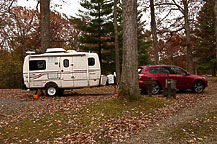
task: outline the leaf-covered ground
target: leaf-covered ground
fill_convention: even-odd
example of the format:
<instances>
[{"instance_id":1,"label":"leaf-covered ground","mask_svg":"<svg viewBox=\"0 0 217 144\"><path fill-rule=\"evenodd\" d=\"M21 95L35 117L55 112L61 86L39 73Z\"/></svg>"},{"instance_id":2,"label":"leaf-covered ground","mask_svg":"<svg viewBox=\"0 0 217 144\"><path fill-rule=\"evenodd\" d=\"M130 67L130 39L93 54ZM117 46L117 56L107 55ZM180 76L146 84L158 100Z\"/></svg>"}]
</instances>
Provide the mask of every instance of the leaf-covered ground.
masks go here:
<instances>
[{"instance_id":1,"label":"leaf-covered ground","mask_svg":"<svg viewBox=\"0 0 217 144\"><path fill-rule=\"evenodd\" d=\"M138 135L132 136L128 141L128 143L153 143L176 144L201 144L199 143L208 144L216 144L217 140L217 94L216 94L202 101L192 104L191 106L185 107L176 112L175 114L165 118L151 125L146 129L140 131Z\"/></svg>"},{"instance_id":2,"label":"leaf-covered ground","mask_svg":"<svg viewBox=\"0 0 217 144\"><path fill-rule=\"evenodd\" d=\"M0 90L0 143L109 143L137 141L142 142L144 135L143 131L149 129L153 125L161 125L160 122L170 117L176 117L175 115L189 108L213 98L217 95L217 84L216 79L212 78L207 89L206 88L203 94L195 94L190 92L182 93L177 93L177 100L164 98L162 95L157 95L151 98L144 95L141 100L130 104L117 101L113 95L115 88L110 86L98 88L82 89L71 91L67 91L65 95L60 97L50 97L42 96L36 100L32 98L33 93L20 90ZM197 140L208 140L205 138L211 136L204 134L211 131L206 131L201 136L197 134L197 128L203 121L206 126L215 130L216 126L216 111L208 111L203 115L199 115L175 127L176 130L167 132L167 134L171 135L169 143L175 140L179 142L180 137L184 138L185 142L197 142ZM189 137L189 135L193 135L194 133L196 137Z\"/></svg>"}]
</instances>

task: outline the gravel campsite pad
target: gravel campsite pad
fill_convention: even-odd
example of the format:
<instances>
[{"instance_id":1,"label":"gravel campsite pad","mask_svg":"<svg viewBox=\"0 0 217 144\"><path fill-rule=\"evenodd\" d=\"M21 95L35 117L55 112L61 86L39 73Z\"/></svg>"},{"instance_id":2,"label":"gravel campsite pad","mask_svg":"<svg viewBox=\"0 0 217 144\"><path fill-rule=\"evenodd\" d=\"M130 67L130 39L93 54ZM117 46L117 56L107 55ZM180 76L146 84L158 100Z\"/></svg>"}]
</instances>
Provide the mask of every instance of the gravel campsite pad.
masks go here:
<instances>
[{"instance_id":1,"label":"gravel campsite pad","mask_svg":"<svg viewBox=\"0 0 217 144\"><path fill-rule=\"evenodd\" d=\"M97 88L93 90L89 89L85 91L85 89L81 90L78 90L74 92L68 91L64 96L58 97L52 97L42 96L37 99L33 98L34 91L29 92L24 90L14 89L0 89L0 128L6 124L6 125L11 122L18 121L20 117L22 119L28 115L38 115L42 113L50 112L54 112L62 109L65 110L70 109L75 107L79 107L90 102L108 98L108 96L112 96L112 92L114 91L114 87L105 87L101 92L101 88ZM101 93L101 97L96 97L100 95L97 93Z\"/></svg>"},{"instance_id":2,"label":"gravel campsite pad","mask_svg":"<svg viewBox=\"0 0 217 144\"><path fill-rule=\"evenodd\" d=\"M161 95L152 96L160 105L159 100L172 101L161 108L152 109L153 114L141 111L137 113L139 109L134 108L123 112L121 112L121 117L117 117L105 119L107 116L103 113L93 108L101 103L97 103L94 107L90 107L90 105L95 103L113 99L114 87L109 86L98 88L94 88L71 91L67 91L65 95L60 97L52 97L40 96L37 100L33 98L33 92L29 92L20 90L0 90L0 142L5 143L31 142L36 143L47 143L51 142L62 143L110 143L112 142L117 143L121 142L126 143L153 143L161 143L162 141L165 143L204 143L211 142L216 139L216 136L203 134L202 136L197 134L195 127L191 127L192 124L200 128L200 123L212 122L206 126L213 130L216 130L216 118L217 82L210 82L208 88L201 94L195 94L190 92L182 93L177 92L177 96L176 99L169 99L165 98ZM44 139L37 137L25 137L23 131L30 130L24 126L30 124L34 126L33 129L37 130L34 125L41 121L37 126L41 127L41 124L47 124L42 127L42 131L51 128L50 132L52 138ZM69 128L75 121L79 122L77 126ZM96 121L100 121L100 118L104 118L100 125L96 125ZM90 120L82 117L82 112L84 112ZM12 138L15 135L20 134L20 137ZM136 112L132 115L130 115L131 111ZM91 128L91 125L96 126L96 128ZM80 123L79 119L85 120ZM92 129L82 129L86 127ZM110 111L115 114L116 111ZM212 134L213 134L213 131L208 131ZM143 98L147 98L146 94ZM87 104L87 108L83 109ZM114 109L118 108L118 106L113 108ZM86 123L89 125L84 125Z\"/></svg>"}]
</instances>

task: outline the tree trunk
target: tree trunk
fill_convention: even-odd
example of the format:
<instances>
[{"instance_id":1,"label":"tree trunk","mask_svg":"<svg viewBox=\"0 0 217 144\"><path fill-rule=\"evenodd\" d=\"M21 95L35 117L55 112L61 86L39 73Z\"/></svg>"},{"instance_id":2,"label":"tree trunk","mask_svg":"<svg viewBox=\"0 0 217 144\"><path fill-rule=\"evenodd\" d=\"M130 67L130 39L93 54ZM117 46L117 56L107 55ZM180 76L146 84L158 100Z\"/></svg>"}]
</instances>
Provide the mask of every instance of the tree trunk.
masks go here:
<instances>
[{"instance_id":1,"label":"tree trunk","mask_svg":"<svg viewBox=\"0 0 217 144\"><path fill-rule=\"evenodd\" d=\"M101 35L102 30L101 32L102 26L102 22L99 22L101 23L97 23L99 24L98 27L98 32L99 30L98 37L98 41L99 39L98 44L98 52L100 64L102 65L102 48L103 50L102 45L101 38L102 40ZM101 4L98 0L98 7L97 5L99 13L98 14L98 20L102 19L101 18L101 11L100 6L101 8Z\"/></svg>"},{"instance_id":2,"label":"tree trunk","mask_svg":"<svg viewBox=\"0 0 217 144\"><path fill-rule=\"evenodd\" d=\"M120 69L119 54L119 45L118 34L119 36L118 31L117 16L117 0L114 0L114 28L115 44L115 56L116 72L116 79L119 84L120 80Z\"/></svg>"},{"instance_id":3,"label":"tree trunk","mask_svg":"<svg viewBox=\"0 0 217 144\"><path fill-rule=\"evenodd\" d=\"M41 47L40 52L44 53L46 50L46 49L50 47L50 0L40 0L40 24L41 40Z\"/></svg>"},{"instance_id":4,"label":"tree trunk","mask_svg":"<svg viewBox=\"0 0 217 144\"><path fill-rule=\"evenodd\" d=\"M216 67L213 67L212 70L212 76L216 76Z\"/></svg>"},{"instance_id":5,"label":"tree trunk","mask_svg":"<svg viewBox=\"0 0 217 144\"><path fill-rule=\"evenodd\" d=\"M215 42L216 46L215 44L216 52L216 59L217 57L217 0L215 0L214 12L215 18L215 34L216 44Z\"/></svg>"},{"instance_id":6,"label":"tree trunk","mask_svg":"<svg viewBox=\"0 0 217 144\"><path fill-rule=\"evenodd\" d=\"M98 53L99 57L100 65L102 65L102 45L100 41L98 44ZM99 41L101 37L100 33L98 39L99 37Z\"/></svg>"},{"instance_id":7,"label":"tree trunk","mask_svg":"<svg viewBox=\"0 0 217 144\"><path fill-rule=\"evenodd\" d=\"M192 52L191 44L190 29L189 17L188 12L188 4L187 0L183 0L184 8L184 12L185 28L186 37L187 53L187 58L188 66L188 70L190 73L194 73L193 68Z\"/></svg>"},{"instance_id":8,"label":"tree trunk","mask_svg":"<svg viewBox=\"0 0 217 144\"><path fill-rule=\"evenodd\" d=\"M154 52L155 64L158 64L159 62L158 50L157 41L157 34L156 30L157 32L156 24L155 15L154 0L150 0L151 17L151 26L152 34L153 42Z\"/></svg>"},{"instance_id":9,"label":"tree trunk","mask_svg":"<svg viewBox=\"0 0 217 144\"><path fill-rule=\"evenodd\" d=\"M137 0L123 0L123 60L121 78L119 93L119 99L122 100L133 101L139 99L140 95L139 93L138 76L138 48L137 27Z\"/></svg>"}]
</instances>

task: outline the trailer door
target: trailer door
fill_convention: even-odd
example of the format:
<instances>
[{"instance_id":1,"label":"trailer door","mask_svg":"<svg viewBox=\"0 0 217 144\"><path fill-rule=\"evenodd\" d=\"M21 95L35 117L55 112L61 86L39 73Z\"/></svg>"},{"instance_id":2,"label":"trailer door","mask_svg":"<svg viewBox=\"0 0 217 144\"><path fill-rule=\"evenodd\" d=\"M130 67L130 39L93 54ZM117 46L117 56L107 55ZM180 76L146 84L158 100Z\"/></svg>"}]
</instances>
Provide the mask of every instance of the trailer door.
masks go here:
<instances>
[{"instance_id":1,"label":"trailer door","mask_svg":"<svg viewBox=\"0 0 217 144\"><path fill-rule=\"evenodd\" d=\"M74 87L85 87L89 86L89 82L87 73L88 69L87 60L87 56L85 55L76 55L78 56L73 56L73 67L74 77L75 75L74 80Z\"/></svg>"},{"instance_id":2,"label":"trailer door","mask_svg":"<svg viewBox=\"0 0 217 144\"><path fill-rule=\"evenodd\" d=\"M61 75L61 82L62 88L72 88L74 87L73 80L74 82L73 66L73 58L71 57L61 57L60 59Z\"/></svg>"},{"instance_id":3,"label":"trailer door","mask_svg":"<svg viewBox=\"0 0 217 144\"><path fill-rule=\"evenodd\" d=\"M98 86L100 82L100 80L101 72L99 59L97 55L89 55L88 60L88 64L89 80L89 85L92 86Z\"/></svg>"}]
</instances>

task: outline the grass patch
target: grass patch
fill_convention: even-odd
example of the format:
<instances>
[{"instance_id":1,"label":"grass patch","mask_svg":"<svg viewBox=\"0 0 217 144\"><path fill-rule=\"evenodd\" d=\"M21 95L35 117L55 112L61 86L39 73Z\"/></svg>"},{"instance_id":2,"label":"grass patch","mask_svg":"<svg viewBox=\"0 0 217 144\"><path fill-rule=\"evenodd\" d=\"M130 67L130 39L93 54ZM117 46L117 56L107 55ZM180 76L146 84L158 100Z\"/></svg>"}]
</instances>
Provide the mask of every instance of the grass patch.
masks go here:
<instances>
[{"instance_id":1,"label":"grass patch","mask_svg":"<svg viewBox=\"0 0 217 144\"><path fill-rule=\"evenodd\" d=\"M192 143L200 143L202 142L209 143L210 139L212 141L217 141L216 137L217 133L217 110L213 110L215 111L212 111L207 114L206 114L188 122L186 122L182 124L175 128L174 129L173 131L170 131L169 136L173 138L173 140L178 141L185 143L187 142Z\"/></svg>"},{"instance_id":2,"label":"grass patch","mask_svg":"<svg viewBox=\"0 0 217 144\"><path fill-rule=\"evenodd\" d=\"M215 77L211 76L213 77L208 77L208 81L213 82L217 82L217 77Z\"/></svg>"},{"instance_id":3,"label":"grass patch","mask_svg":"<svg viewBox=\"0 0 217 144\"><path fill-rule=\"evenodd\" d=\"M54 114L39 115L38 118L30 116L27 118L17 123L12 124L8 126L4 127L0 130L0 143L34 143L38 141L46 143L48 141L53 141L54 137L59 137L65 134L69 134L73 132L73 127L70 126L67 122L68 117L64 115L64 112L58 112Z\"/></svg>"},{"instance_id":4,"label":"grass patch","mask_svg":"<svg viewBox=\"0 0 217 144\"><path fill-rule=\"evenodd\" d=\"M87 88L77 89L69 90L65 90L66 95L68 93L86 94L97 94L95 95L102 94L113 94L115 91L115 87L111 86L105 86L103 87L99 87Z\"/></svg>"},{"instance_id":5,"label":"grass patch","mask_svg":"<svg viewBox=\"0 0 217 144\"><path fill-rule=\"evenodd\" d=\"M165 100L154 98L145 97L138 101L130 103L123 103L114 98L108 100L100 101L86 105L76 111L72 110L68 111L59 111L52 114L43 114L39 116L35 117L31 116L17 123L11 124L0 129L0 143L29 143L42 142L46 143L47 141L52 142L54 141L54 138L61 137L65 135L74 133L75 132L85 132L87 133L91 131L95 131L96 132L107 129L107 127L102 127L104 122L110 119L115 119L121 117L125 114L128 116L138 116L142 113L153 113L156 108L164 107L169 101Z\"/></svg>"}]
</instances>

